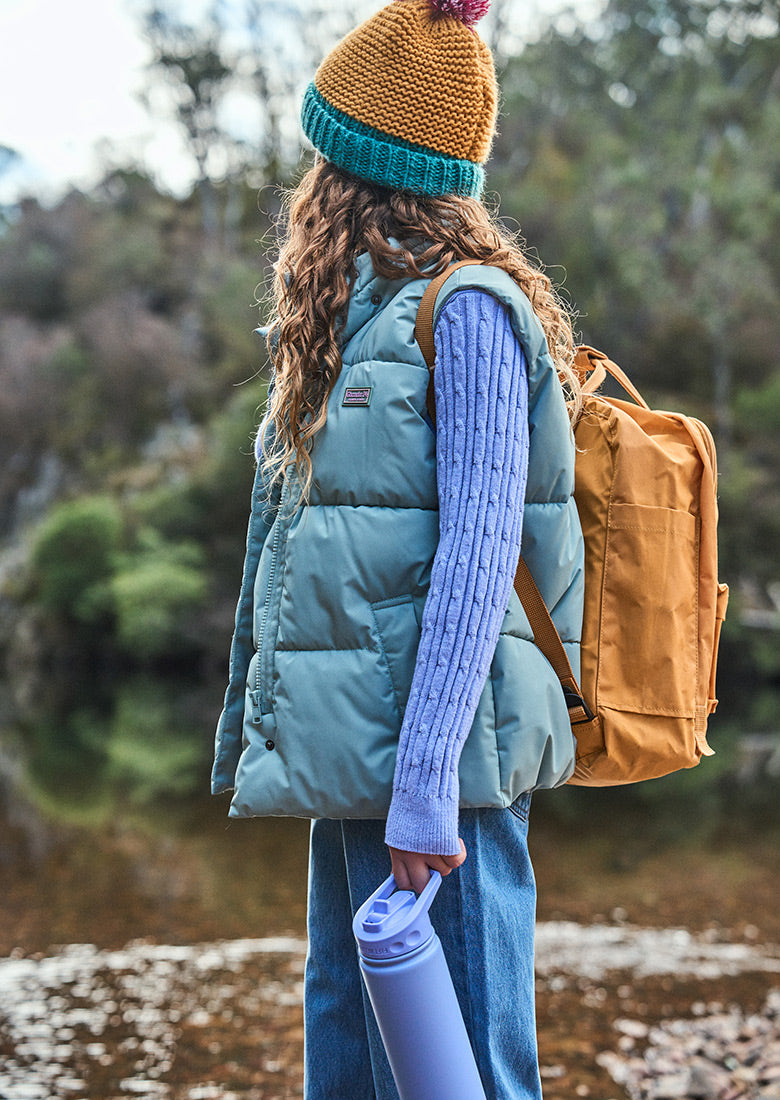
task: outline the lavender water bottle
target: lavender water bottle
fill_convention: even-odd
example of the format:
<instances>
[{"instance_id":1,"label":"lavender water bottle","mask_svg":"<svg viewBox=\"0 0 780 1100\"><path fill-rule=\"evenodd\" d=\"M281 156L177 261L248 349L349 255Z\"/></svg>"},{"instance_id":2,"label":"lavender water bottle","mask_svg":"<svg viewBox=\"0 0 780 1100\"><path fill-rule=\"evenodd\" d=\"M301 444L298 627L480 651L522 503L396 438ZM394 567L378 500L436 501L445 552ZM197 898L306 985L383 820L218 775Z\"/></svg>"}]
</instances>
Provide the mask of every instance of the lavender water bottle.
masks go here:
<instances>
[{"instance_id":1,"label":"lavender water bottle","mask_svg":"<svg viewBox=\"0 0 780 1100\"><path fill-rule=\"evenodd\" d=\"M441 874L432 871L430 881L419 897L411 891L398 891L392 874L366 901L354 916L353 929L359 948L360 966L401 1100L485 1100L485 1095L439 938L433 928L427 911L441 883Z\"/></svg>"}]
</instances>

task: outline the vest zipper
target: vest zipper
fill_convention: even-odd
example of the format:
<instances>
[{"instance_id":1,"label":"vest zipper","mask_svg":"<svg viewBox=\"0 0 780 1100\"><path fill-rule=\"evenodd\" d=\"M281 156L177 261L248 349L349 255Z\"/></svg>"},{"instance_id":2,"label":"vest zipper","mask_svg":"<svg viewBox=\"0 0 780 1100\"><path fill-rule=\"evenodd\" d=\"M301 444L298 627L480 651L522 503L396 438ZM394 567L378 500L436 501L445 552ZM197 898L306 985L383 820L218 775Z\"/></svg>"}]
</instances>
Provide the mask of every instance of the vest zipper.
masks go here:
<instances>
[{"instance_id":1,"label":"vest zipper","mask_svg":"<svg viewBox=\"0 0 780 1100\"><path fill-rule=\"evenodd\" d=\"M248 692L251 703L252 722L257 725L262 725L262 710L261 691L259 689Z\"/></svg>"},{"instance_id":2,"label":"vest zipper","mask_svg":"<svg viewBox=\"0 0 780 1100\"><path fill-rule=\"evenodd\" d=\"M252 722L257 725L262 725L263 717L263 694L264 650L265 636L271 596L277 567L278 555L282 532L283 516L280 512L275 518L271 550L271 558L263 608L263 614L258 632L256 648L257 657L254 689L248 692L252 710ZM280 504L284 502L284 492ZM287 520L285 526L289 525Z\"/></svg>"},{"instance_id":3,"label":"vest zipper","mask_svg":"<svg viewBox=\"0 0 780 1100\"><path fill-rule=\"evenodd\" d=\"M249 694L252 707L252 722L257 725L262 725L262 650L268 615L270 598L275 574L279 540L279 518L277 517L274 526L271 555L271 559L263 609L263 613L257 639L257 657L255 675L255 687Z\"/></svg>"}]
</instances>

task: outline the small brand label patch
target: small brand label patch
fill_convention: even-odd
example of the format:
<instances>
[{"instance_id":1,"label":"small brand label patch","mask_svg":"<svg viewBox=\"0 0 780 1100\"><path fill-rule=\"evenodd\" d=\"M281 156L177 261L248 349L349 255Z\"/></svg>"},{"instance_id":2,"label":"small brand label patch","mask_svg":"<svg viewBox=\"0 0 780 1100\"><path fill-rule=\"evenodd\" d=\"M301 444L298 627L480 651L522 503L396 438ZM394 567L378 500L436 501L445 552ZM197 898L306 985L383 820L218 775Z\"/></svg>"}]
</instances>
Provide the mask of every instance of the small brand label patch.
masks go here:
<instances>
[{"instance_id":1,"label":"small brand label patch","mask_svg":"<svg viewBox=\"0 0 780 1100\"><path fill-rule=\"evenodd\" d=\"M363 387L361 388L346 388L341 406L369 407L371 398L372 387Z\"/></svg>"}]
</instances>

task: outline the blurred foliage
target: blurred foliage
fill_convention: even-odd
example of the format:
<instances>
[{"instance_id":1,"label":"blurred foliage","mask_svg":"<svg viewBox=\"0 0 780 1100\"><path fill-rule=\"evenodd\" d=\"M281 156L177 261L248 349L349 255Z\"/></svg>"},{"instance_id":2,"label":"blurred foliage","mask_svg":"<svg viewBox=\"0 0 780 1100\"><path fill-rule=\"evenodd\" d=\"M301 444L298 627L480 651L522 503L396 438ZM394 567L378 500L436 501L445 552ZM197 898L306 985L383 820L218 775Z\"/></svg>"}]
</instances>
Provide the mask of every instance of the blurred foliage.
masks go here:
<instances>
[{"instance_id":1,"label":"blurred foliage","mask_svg":"<svg viewBox=\"0 0 780 1100\"><path fill-rule=\"evenodd\" d=\"M207 595L207 584L203 568L204 556L200 547L191 542L167 543L152 529L144 529L139 536L139 546L134 554L124 556L109 583L116 612L117 640L126 653L143 661L187 648L187 635L192 634L191 643L195 640L198 620Z\"/></svg>"},{"instance_id":2,"label":"blurred foliage","mask_svg":"<svg viewBox=\"0 0 780 1100\"><path fill-rule=\"evenodd\" d=\"M74 824L100 824L108 820L119 802L142 806L160 799L180 799L202 790L209 778L208 744L193 727L187 682L138 674L126 677L108 700L94 697L71 708L65 716L48 712L26 726L29 740L29 790L43 811Z\"/></svg>"},{"instance_id":3,"label":"blurred foliage","mask_svg":"<svg viewBox=\"0 0 780 1100\"><path fill-rule=\"evenodd\" d=\"M37 580L37 599L45 609L66 619L94 621L102 601L94 595L108 579L112 569L112 559L119 547L122 534L122 518L118 503L109 496L85 496L61 504L52 509L36 529L31 554L31 565Z\"/></svg>"},{"instance_id":4,"label":"blurred foliage","mask_svg":"<svg viewBox=\"0 0 780 1100\"><path fill-rule=\"evenodd\" d=\"M243 47L227 36L216 15L202 30L171 19L159 4L146 12L153 53L149 101L168 95L198 169L198 182L187 199L164 194L137 168L114 170L90 193L71 192L50 208L27 198L0 223L0 538L16 566L0 571L0 643L12 668L30 670L25 699L46 699L49 712L28 717L35 776L50 796L63 774L77 794L94 777L142 801L199 789L224 677L253 476L252 442L267 390L266 350L256 333L271 261L264 253L281 198L265 181L294 179L298 152L289 138L299 72L281 74L249 1ZM502 57L503 110L487 178L502 200L502 217L521 232L580 312L581 335L623 364L650 401L699 415L715 429L721 465L721 574L732 586L732 605L722 640L719 714L711 725L718 756L698 769L619 794L569 790L556 801L560 813L580 814L595 799L630 799L663 813L669 805L724 806L733 798L740 734L776 730L780 683L778 543L780 539L780 256L775 243L780 235L780 71L776 9L761 0L609 0L599 17L586 23L564 14L517 57ZM264 112L254 149L223 129L237 81L255 90ZM300 58L322 51L307 4L296 0L287 13L300 30ZM183 717L162 686L173 676L187 705L204 692ZM57 699L68 716L51 717Z\"/></svg>"},{"instance_id":5,"label":"blurred foliage","mask_svg":"<svg viewBox=\"0 0 780 1100\"><path fill-rule=\"evenodd\" d=\"M181 725L169 693L157 683L141 680L123 684L117 695L104 749L109 777L124 789L133 802L148 803L160 797L187 795L205 779L206 746Z\"/></svg>"}]
</instances>

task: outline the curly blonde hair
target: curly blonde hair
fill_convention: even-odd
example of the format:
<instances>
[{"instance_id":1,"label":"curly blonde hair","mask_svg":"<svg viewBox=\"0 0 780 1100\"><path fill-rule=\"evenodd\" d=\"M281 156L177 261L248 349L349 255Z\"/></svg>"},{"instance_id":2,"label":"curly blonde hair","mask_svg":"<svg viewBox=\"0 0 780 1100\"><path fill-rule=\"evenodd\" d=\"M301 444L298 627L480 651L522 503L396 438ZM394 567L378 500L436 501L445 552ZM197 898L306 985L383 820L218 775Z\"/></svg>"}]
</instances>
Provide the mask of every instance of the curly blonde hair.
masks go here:
<instances>
[{"instance_id":1,"label":"curly blonde hair","mask_svg":"<svg viewBox=\"0 0 780 1100\"><path fill-rule=\"evenodd\" d=\"M300 487L300 502L307 499L312 477L311 446L327 419L327 400L341 372L339 336L346 319L351 286L356 275L355 256L368 251L376 274L386 278L431 278L458 260L471 259L505 269L527 295L541 323L569 403L570 415L575 421L581 405L580 383L572 367L573 353L572 317L548 277L528 260L517 235L508 233L480 200L453 196L423 197L382 187L356 178L318 157L296 188L285 195L285 229L273 280L273 312L267 340L274 373L262 435L262 462L270 483L295 473Z\"/></svg>"}]
</instances>

